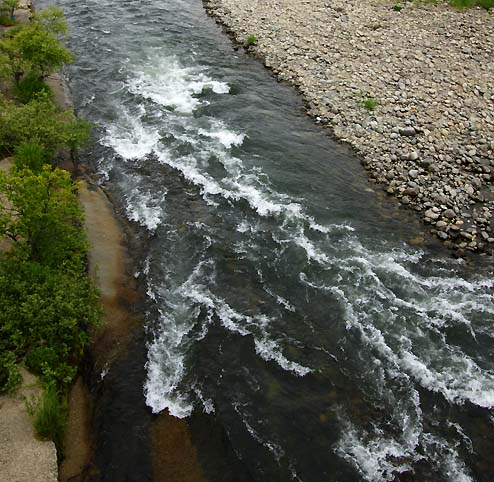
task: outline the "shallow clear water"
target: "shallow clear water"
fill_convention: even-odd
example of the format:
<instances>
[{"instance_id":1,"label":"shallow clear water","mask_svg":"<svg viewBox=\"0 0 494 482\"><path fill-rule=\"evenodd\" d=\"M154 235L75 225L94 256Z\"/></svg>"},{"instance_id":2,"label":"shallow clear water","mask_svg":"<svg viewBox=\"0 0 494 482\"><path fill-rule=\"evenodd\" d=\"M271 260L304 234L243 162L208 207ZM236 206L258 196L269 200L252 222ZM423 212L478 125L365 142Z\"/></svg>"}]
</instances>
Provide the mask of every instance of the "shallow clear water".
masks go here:
<instances>
[{"instance_id":1,"label":"shallow clear water","mask_svg":"<svg viewBox=\"0 0 494 482\"><path fill-rule=\"evenodd\" d=\"M493 480L494 468L490 455L494 447L493 279L487 263L466 264L403 243L417 234L417 226L405 212L397 219L395 209L370 190L358 161L347 148L337 145L303 115L301 103L292 90L277 83L259 63L238 51L205 13L199 0L96 1L76 2L60 0L72 27L71 47L78 59L68 72L80 114L95 122L98 142L90 154L128 218L138 226L145 256L136 275L147 290L148 378L143 388L149 410L187 417L194 409L214 413L224 426L234 450L258 481Z\"/></svg>"}]
</instances>

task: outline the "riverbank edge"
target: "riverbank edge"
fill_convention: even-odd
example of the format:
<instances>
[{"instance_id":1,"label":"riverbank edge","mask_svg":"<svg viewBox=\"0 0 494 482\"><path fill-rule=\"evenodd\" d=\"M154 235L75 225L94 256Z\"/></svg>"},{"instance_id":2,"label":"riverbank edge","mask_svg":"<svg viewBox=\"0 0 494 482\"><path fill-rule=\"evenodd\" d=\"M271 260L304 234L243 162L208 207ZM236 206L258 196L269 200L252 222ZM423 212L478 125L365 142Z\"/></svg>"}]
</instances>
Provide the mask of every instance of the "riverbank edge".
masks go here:
<instances>
[{"instance_id":1,"label":"riverbank edge","mask_svg":"<svg viewBox=\"0 0 494 482\"><path fill-rule=\"evenodd\" d=\"M318 125L325 129L336 142L348 145L356 154L367 174L369 183L381 187L386 194L393 198L403 207L414 211L425 232L433 236L440 242L456 257L464 257L468 255L479 253L490 255L494 254L494 220L491 213L494 201L484 202L481 191L469 184L467 197L484 207L484 213L476 216L472 209L464 209L465 213L452 215L449 206L421 206L416 200L418 190L416 173L427 175L428 166L421 166L421 159L415 159L416 152L413 146L409 146L412 158L407 155L397 161L408 163L404 186L398 189L393 184L396 174L393 169L386 171L377 159L383 154L389 157L389 152L380 146L373 153L364 141L365 129L376 130L373 120L363 131L361 125L355 125L362 130L356 135L356 129L351 122L343 130L334 119L349 110L348 105L333 106L322 108L326 103L319 92L308 90L299 69L294 65L305 60L295 55L292 59L274 54L278 47L268 48L264 45L260 45L259 39L265 31L257 32L239 13L242 9L250 11L252 17L256 17L255 4L242 5L235 11L227 0L201 0L208 15L221 26L237 48L243 48L261 62L279 82L283 82L295 88L303 100L306 114ZM418 127L411 136L405 130L410 127L396 128L391 135L405 142L415 142L416 136L425 134ZM487 166L483 179L484 189L490 189L489 195L494 193L494 171ZM253 25L266 24L270 25L270 14L263 8ZM377 107L380 101L370 97L363 98L354 105L353 111L359 102L362 110L367 109L370 115L374 107L368 109L364 101L375 101ZM430 15L430 8L445 8L441 3L437 5L415 5L408 8L424 8L424 15ZM305 59L317 58L319 51L305 49ZM338 4L331 7L342 15L346 15L345 8ZM494 152L494 135L491 139L491 148ZM300 19L299 25L303 25L306 19ZM280 36L284 33L290 35L294 32L279 32ZM489 164L494 167L494 155ZM489 18L494 18L493 12L489 12ZM481 164L478 172L483 173ZM392 171L394 176L387 179ZM328 29L336 27L328 24ZM277 25L273 30L280 31ZM463 13L457 10L458 16ZM481 224L476 223L479 217ZM270 9L271 3L265 7ZM445 182L444 187L450 188ZM290 48L290 43L285 50ZM273 2L279 4L284 2Z\"/></svg>"},{"instance_id":2,"label":"riverbank edge","mask_svg":"<svg viewBox=\"0 0 494 482\"><path fill-rule=\"evenodd\" d=\"M127 254L122 223L116 213L109 195L99 187L96 175L85 165L81 165L67 152L62 150L58 154L56 166L69 172L73 180L80 183L78 203L84 214L84 228L89 239L88 262L88 273L100 293L100 304L103 312L102 324L90 333L91 341L79 366L79 374L68 392L67 426L64 436L64 453L61 457L52 441L39 439L34 430L31 417L27 412L26 399L40 397L42 390L34 375L20 366L23 382L15 393L0 397L0 407L2 411L2 432L5 436L2 454L2 481L50 482L80 479L90 471L94 472L90 462L92 453L91 414L94 399L84 378L87 371L102 373L109 369L112 363L124 354L135 326L142 327L142 317L136 316L128 304L137 301L138 297ZM53 96L53 103L62 110L74 110L70 89L63 74L59 72L46 77L45 81ZM21 0L19 7L13 12L19 24L28 23L35 10L33 2L29 0ZM1 160L1 169L9 169L11 159Z\"/></svg>"},{"instance_id":3,"label":"riverbank edge","mask_svg":"<svg viewBox=\"0 0 494 482\"><path fill-rule=\"evenodd\" d=\"M0 468L0 477L3 482L58 482L58 454L54 442L50 440L41 440L36 434L31 416L28 412L26 402L41 398L42 388L37 377L21 365L19 371L22 380L20 385L14 393L0 396L0 418L2 450ZM18 6L14 11L14 16L20 24L29 23L34 8L31 0L20 0ZM0 159L0 169L8 171L12 163L12 158Z\"/></svg>"}]
</instances>

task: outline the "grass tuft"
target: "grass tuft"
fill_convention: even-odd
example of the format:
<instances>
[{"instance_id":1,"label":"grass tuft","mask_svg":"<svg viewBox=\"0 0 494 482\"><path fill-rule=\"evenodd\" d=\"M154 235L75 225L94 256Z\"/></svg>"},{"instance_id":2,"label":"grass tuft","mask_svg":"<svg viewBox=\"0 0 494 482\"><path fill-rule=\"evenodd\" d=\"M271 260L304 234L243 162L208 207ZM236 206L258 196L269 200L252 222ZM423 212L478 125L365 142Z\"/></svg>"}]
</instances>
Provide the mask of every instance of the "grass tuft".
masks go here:
<instances>
[{"instance_id":1,"label":"grass tuft","mask_svg":"<svg viewBox=\"0 0 494 482\"><path fill-rule=\"evenodd\" d=\"M487 10L494 8L494 0L449 0L449 4L453 7L459 9L463 9L477 7L481 7Z\"/></svg>"},{"instance_id":2,"label":"grass tuft","mask_svg":"<svg viewBox=\"0 0 494 482\"><path fill-rule=\"evenodd\" d=\"M43 392L40 398L27 403L28 411L33 418L33 425L37 434L43 438L53 440L60 454L63 443L63 437L65 428L66 412L66 406L61 400L54 384L49 384L44 387Z\"/></svg>"},{"instance_id":3,"label":"grass tuft","mask_svg":"<svg viewBox=\"0 0 494 482\"><path fill-rule=\"evenodd\" d=\"M360 107L364 108L368 111L373 111L380 103L381 102L377 99L372 97L366 96L362 96L357 102L357 103Z\"/></svg>"},{"instance_id":4,"label":"grass tuft","mask_svg":"<svg viewBox=\"0 0 494 482\"><path fill-rule=\"evenodd\" d=\"M248 46L252 46L256 44L257 42L257 38L255 37L256 36L251 34L247 36L246 41L246 45Z\"/></svg>"}]
</instances>

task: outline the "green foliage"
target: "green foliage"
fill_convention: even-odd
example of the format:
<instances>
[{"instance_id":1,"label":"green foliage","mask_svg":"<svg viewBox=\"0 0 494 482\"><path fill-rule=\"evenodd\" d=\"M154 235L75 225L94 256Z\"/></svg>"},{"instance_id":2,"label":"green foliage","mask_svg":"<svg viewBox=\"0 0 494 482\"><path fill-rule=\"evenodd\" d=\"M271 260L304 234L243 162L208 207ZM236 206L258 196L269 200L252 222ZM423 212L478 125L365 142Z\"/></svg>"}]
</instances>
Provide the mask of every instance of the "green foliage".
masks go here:
<instances>
[{"instance_id":1,"label":"green foliage","mask_svg":"<svg viewBox=\"0 0 494 482\"><path fill-rule=\"evenodd\" d=\"M26 356L26 365L44 380L62 388L67 387L76 375L78 365L88 341L88 328L99 321L98 293L84 271L84 261L87 251L87 243L82 224L82 215L76 199L76 187L67 172L44 165L38 174L26 169L14 167L9 174L0 173L0 196L4 201L0 206L0 236L13 240L15 249L0 255L0 353L12 353L14 358ZM19 146L19 151L32 149L26 147Z\"/></svg>"},{"instance_id":2,"label":"green foliage","mask_svg":"<svg viewBox=\"0 0 494 482\"><path fill-rule=\"evenodd\" d=\"M16 22L12 18L10 15L0 14L0 24L1 26L10 27L16 25Z\"/></svg>"},{"instance_id":3,"label":"green foliage","mask_svg":"<svg viewBox=\"0 0 494 482\"><path fill-rule=\"evenodd\" d=\"M380 103L381 102L377 99L372 97L366 96L362 96L357 102L358 105L368 111L373 111Z\"/></svg>"},{"instance_id":4,"label":"green foliage","mask_svg":"<svg viewBox=\"0 0 494 482\"><path fill-rule=\"evenodd\" d=\"M30 70L36 72L40 77L44 77L60 69L63 65L71 62L73 58L71 53L62 45L60 41L39 22L35 22L23 28L13 37L12 41L17 53L31 66Z\"/></svg>"},{"instance_id":5,"label":"green foliage","mask_svg":"<svg viewBox=\"0 0 494 482\"><path fill-rule=\"evenodd\" d=\"M0 3L0 12L1 12L7 15L11 18L13 17L15 9L18 8L19 4L19 0L1 0Z\"/></svg>"},{"instance_id":6,"label":"green foliage","mask_svg":"<svg viewBox=\"0 0 494 482\"><path fill-rule=\"evenodd\" d=\"M86 143L90 137L90 123L77 118L71 110L62 111L52 103L49 97L44 93L40 93L36 98L23 105L19 105L7 100L0 101L0 152L10 153L21 143L31 142L34 138L48 153L53 154L57 148L64 148L77 149Z\"/></svg>"},{"instance_id":7,"label":"green foliage","mask_svg":"<svg viewBox=\"0 0 494 482\"><path fill-rule=\"evenodd\" d=\"M395 5L391 8L395 11L400 12L402 10L402 6L398 4Z\"/></svg>"},{"instance_id":8,"label":"green foliage","mask_svg":"<svg viewBox=\"0 0 494 482\"><path fill-rule=\"evenodd\" d=\"M67 23L62 9L58 7L54 6L48 6L39 13L34 16L33 21L39 24L50 33L57 36L66 34L68 29L67 28Z\"/></svg>"},{"instance_id":9,"label":"green foliage","mask_svg":"<svg viewBox=\"0 0 494 482\"><path fill-rule=\"evenodd\" d=\"M41 437L55 441L56 448L61 450L63 443L63 436L65 428L67 408L65 403L62 402L62 398L57 391L56 387L52 384L49 384L44 387L43 392L40 398L27 403L28 411L34 419L33 423L36 433Z\"/></svg>"},{"instance_id":10,"label":"green foliage","mask_svg":"<svg viewBox=\"0 0 494 482\"><path fill-rule=\"evenodd\" d=\"M12 240L27 259L55 267L65 262L80 263L87 250L87 244L84 232L81 228L83 217L77 202L76 194L77 186L72 183L68 172L60 169L52 169L46 164L40 173L36 174L29 170L20 170L14 169L9 173L0 172L0 192L7 201L0 206L0 236Z\"/></svg>"},{"instance_id":11,"label":"green foliage","mask_svg":"<svg viewBox=\"0 0 494 482\"><path fill-rule=\"evenodd\" d=\"M257 38L253 35L251 34L247 36L246 41L246 45L248 46L252 46L256 44L257 42Z\"/></svg>"},{"instance_id":12,"label":"green foliage","mask_svg":"<svg viewBox=\"0 0 494 482\"><path fill-rule=\"evenodd\" d=\"M15 91L16 97L20 102L25 104L35 99L41 95L47 97L51 97L52 94L48 86L41 77L31 72L20 80L16 87Z\"/></svg>"},{"instance_id":13,"label":"green foliage","mask_svg":"<svg viewBox=\"0 0 494 482\"><path fill-rule=\"evenodd\" d=\"M71 110L62 111L53 104L49 90L41 79L71 60L71 55L57 40L67 29L62 10L50 7L34 17L30 24L12 28L0 38L0 76L13 76L16 83L16 97L22 104L5 100L0 94L0 155L14 154L14 164L8 173L0 171L0 241L10 240L7 250L0 251L0 391L11 391L22 381L15 362L24 358L26 366L41 378L45 384L42 397L28 404L37 434L54 441L60 454L66 417L64 394L75 377L85 348L89 341L89 328L99 322L100 314L97 291L86 273L87 241L82 224L83 217L77 202L77 185L73 183L68 172L52 168L48 163L59 148L76 150L90 139L90 124L76 118ZM0 0L11 5L14 0Z\"/></svg>"},{"instance_id":14,"label":"green foliage","mask_svg":"<svg viewBox=\"0 0 494 482\"><path fill-rule=\"evenodd\" d=\"M70 384L77 372L77 368L89 340L88 329L99 322L98 293L81 267L63 265L58 268L53 268L15 256L4 256L0 264L0 351L11 352L20 357L26 355L26 366L47 382L55 383L57 387L64 388Z\"/></svg>"},{"instance_id":15,"label":"green foliage","mask_svg":"<svg viewBox=\"0 0 494 482\"><path fill-rule=\"evenodd\" d=\"M18 84L24 74L31 74L42 78L60 69L63 65L72 61L72 55L63 45L57 36L66 33L67 27L63 13L59 8L54 7L43 10L41 14L35 15L31 22L9 31L0 41L0 55L7 59L8 70Z\"/></svg>"},{"instance_id":16,"label":"green foliage","mask_svg":"<svg viewBox=\"0 0 494 482\"><path fill-rule=\"evenodd\" d=\"M449 3L452 7L460 9L479 7L485 8L487 10L494 8L494 0L449 0Z\"/></svg>"},{"instance_id":17,"label":"green foliage","mask_svg":"<svg viewBox=\"0 0 494 482\"><path fill-rule=\"evenodd\" d=\"M19 386L22 381L22 378L18 370L16 363L16 356L11 352L7 351L0 354L0 393L9 393L14 391Z\"/></svg>"},{"instance_id":18,"label":"green foliage","mask_svg":"<svg viewBox=\"0 0 494 482\"><path fill-rule=\"evenodd\" d=\"M28 169L35 173L41 172L44 165L49 162L49 156L45 148L36 140L22 143L15 148L14 158L15 168L19 170Z\"/></svg>"}]
</instances>

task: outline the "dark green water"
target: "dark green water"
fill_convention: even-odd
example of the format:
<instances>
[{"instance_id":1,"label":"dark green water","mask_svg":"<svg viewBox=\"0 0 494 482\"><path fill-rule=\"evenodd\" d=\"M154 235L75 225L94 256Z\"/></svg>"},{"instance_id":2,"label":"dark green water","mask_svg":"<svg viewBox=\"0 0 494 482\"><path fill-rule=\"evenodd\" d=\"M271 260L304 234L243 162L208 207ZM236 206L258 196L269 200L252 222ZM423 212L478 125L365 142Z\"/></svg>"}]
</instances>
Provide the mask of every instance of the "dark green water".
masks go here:
<instances>
[{"instance_id":1,"label":"dark green water","mask_svg":"<svg viewBox=\"0 0 494 482\"><path fill-rule=\"evenodd\" d=\"M149 411L185 417L198 410L213 414L224 427L230 444L255 481L324 481L391 480L444 481L494 480L494 424L493 279L487 263L466 264L404 244L418 228L406 214L393 219L393 209L369 190L362 168L349 150L334 143L303 115L301 103L292 90L277 83L260 64L232 48L230 41L206 15L199 0L95 1L77 2L61 0L72 27L71 47L78 59L68 72L80 114L96 123L98 143L90 154L127 217L137 226L143 255L137 277L146 288L147 349L146 382L135 389L144 394Z\"/></svg>"}]
</instances>

